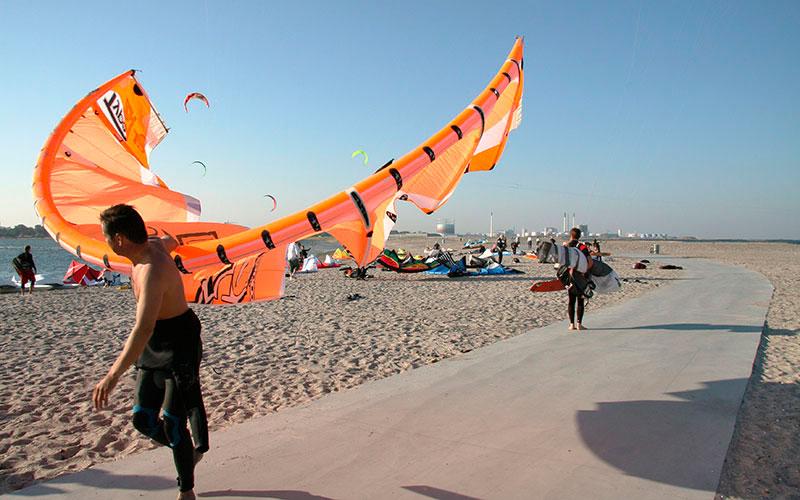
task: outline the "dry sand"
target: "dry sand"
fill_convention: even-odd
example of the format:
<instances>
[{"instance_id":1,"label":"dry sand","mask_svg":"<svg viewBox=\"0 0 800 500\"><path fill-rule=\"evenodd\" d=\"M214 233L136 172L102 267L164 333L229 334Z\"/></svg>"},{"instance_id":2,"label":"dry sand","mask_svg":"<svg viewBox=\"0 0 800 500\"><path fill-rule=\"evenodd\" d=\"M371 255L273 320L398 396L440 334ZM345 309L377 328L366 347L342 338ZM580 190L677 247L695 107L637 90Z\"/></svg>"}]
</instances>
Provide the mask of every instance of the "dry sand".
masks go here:
<instances>
[{"instance_id":1,"label":"dry sand","mask_svg":"<svg viewBox=\"0 0 800 500\"><path fill-rule=\"evenodd\" d=\"M565 293L534 294L527 291L532 280L553 278L553 267L522 259L516 266L527 274L456 279L423 275L401 275L374 269L366 281L348 280L335 268L301 276L287 282L284 300L240 306L194 306L202 321L205 353L202 378L211 431L372 380L445 359L565 318ZM132 325L134 302L130 292L111 289L83 289L63 292L43 292L32 297L0 296L0 493L154 446L131 427L133 370L120 381L109 410L97 413L91 410L90 391L114 360ZM799 456L797 443L798 393L797 300L789 294L798 271L768 273L775 262L797 262L798 247L782 245L758 245L748 248L741 262L765 273L776 286L767 332L759 368L751 381L726 466L721 493L750 497L789 491L793 480L790 458ZM588 305L585 323L591 328L591 311L641 294L681 276L682 271L632 270L632 259L615 258L611 263L623 278L631 279L620 293L596 297ZM677 255L701 255L727 261L746 250L744 245L662 243L662 250ZM398 237L388 245L420 251L434 239ZM646 253L646 244L605 245L611 252ZM345 297L354 292L364 297L351 302Z\"/></svg>"}]
</instances>

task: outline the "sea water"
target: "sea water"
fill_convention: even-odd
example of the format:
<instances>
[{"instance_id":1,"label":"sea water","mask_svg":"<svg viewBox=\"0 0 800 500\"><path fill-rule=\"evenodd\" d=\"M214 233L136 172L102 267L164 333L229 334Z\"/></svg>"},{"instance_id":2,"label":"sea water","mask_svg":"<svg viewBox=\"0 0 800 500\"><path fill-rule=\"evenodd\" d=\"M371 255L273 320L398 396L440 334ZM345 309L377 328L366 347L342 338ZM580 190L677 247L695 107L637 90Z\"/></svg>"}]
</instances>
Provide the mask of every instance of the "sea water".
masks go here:
<instances>
[{"instance_id":1,"label":"sea water","mask_svg":"<svg viewBox=\"0 0 800 500\"><path fill-rule=\"evenodd\" d=\"M26 245L30 245L32 254L37 268L37 274L42 275L42 279L38 280L38 284L53 283L62 283L63 278L72 260L82 261L73 256L63 249L52 238L0 238L0 284L5 285L12 284L12 278L18 278L11 261L23 251ZM326 253L332 253L339 246L337 242L331 238L312 238L301 242L322 260ZM98 269L97 266L90 266Z\"/></svg>"},{"instance_id":2,"label":"sea water","mask_svg":"<svg viewBox=\"0 0 800 500\"><path fill-rule=\"evenodd\" d=\"M18 277L12 263L13 259L24 251L25 245L30 245L32 253L38 274L44 277L36 283L61 283L71 261L77 259L63 249L52 238L0 238L0 284L11 284L12 277Z\"/></svg>"}]
</instances>

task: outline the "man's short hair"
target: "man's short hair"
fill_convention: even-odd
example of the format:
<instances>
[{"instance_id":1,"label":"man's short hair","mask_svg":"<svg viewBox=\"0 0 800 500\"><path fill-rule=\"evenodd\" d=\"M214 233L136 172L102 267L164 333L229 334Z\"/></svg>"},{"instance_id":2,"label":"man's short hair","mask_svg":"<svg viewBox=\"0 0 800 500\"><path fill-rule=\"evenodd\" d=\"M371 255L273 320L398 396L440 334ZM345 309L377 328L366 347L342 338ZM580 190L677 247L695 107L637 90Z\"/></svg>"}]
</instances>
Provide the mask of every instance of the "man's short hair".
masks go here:
<instances>
[{"instance_id":1,"label":"man's short hair","mask_svg":"<svg viewBox=\"0 0 800 500\"><path fill-rule=\"evenodd\" d=\"M142 244L147 241L147 231L143 220L141 216L132 206L124 204L117 204L103 211L100 216L100 220L105 234L112 237L118 234L122 234L133 243Z\"/></svg>"},{"instance_id":2,"label":"man's short hair","mask_svg":"<svg viewBox=\"0 0 800 500\"><path fill-rule=\"evenodd\" d=\"M572 228L570 232L571 239L578 240L581 238L582 233L580 229L578 228Z\"/></svg>"},{"instance_id":3,"label":"man's short hair","mask_svg":"<svg viewBox=\"0 0 800 500\"><path fill-rule=\"evenodd\" d=\"M31 247L30 245L26 245L24 248L24 252L28 253L29 252L30 252Z\"/></svg>"}]
</instances>

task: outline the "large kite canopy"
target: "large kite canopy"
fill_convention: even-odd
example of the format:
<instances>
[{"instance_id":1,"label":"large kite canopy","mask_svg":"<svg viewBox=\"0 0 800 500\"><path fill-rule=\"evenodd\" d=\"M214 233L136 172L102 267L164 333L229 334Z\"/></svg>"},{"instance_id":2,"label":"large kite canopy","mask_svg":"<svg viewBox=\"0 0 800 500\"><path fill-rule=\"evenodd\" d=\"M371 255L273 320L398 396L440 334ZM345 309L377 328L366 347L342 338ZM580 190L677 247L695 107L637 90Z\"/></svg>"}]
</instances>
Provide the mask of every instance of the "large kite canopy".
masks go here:
<instances>
[{"instance_id":1,"label":"large kite canopy","mask_svg":"<svg viewBox=\"0 0 800 500\"><path fill-rule=\"evenodd\" d=\"M286 245L324 231L332 235L349 251L358 266L364 267L381 255L396 218L396 200L409 201L429 215L447 202L464 173L492 169L500 158L510 131L519 124L523 86L523 41L519 37L505 62L490 83L461 113L418 147L359 182L304 210L254 229L227 223L199 222L200 202L192 197L172 190L150 169L150 153L168 133L166 127L132 71L121 74L88 94L61 120L45 144L34 171L34 207L50 235L66 250L87 262L130 274L131 262L113 253L104 240L98 218L103 209L118 203L133 204L141 214L151 235L171 235L180 245L172 255L182 275L187 300L200 303L236 303L279 298L283 291Z\"/></svg>"}]
</instances>

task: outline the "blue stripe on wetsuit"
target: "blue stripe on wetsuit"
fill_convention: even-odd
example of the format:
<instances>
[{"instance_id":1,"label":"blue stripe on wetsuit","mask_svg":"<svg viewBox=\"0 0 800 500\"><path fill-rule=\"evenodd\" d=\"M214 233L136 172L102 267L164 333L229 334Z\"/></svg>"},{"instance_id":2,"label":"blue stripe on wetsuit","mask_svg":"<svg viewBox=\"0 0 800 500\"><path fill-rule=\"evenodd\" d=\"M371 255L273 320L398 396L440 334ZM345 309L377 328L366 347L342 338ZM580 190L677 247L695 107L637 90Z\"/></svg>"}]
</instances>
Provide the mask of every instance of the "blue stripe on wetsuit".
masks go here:
<instances>
[{"instance_id":1,"label":"blue stripe on wetsuit","mask_svg":"<svg viewBox=\"0 0 800 500\"><path fill-rule=\"evenodd\" d=\"M164 417L170 420L173 424L170 429L171 436L168 437L170 441L170 445L173 447L177 446L180 442L181 438L180 434L180 430L182 422L182 418L172 414L164 408L163 413Z\"/></svg>"},{"instance_id":2,"label":"blue stripe on wetsuit","mask_svg":"<svg viewBox=\"0 0 800 500\"><path fill-rule=\"evenodd\" d=\"M148 419L148 436L152 438L154 437L158 430L157 420L158 418L158 409L146 408L141 406L137 404L133 408L133 414L139 413L143 413L147 415Z\"/></svg>"}]
</instances>

